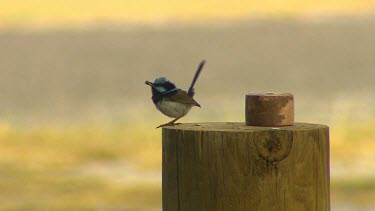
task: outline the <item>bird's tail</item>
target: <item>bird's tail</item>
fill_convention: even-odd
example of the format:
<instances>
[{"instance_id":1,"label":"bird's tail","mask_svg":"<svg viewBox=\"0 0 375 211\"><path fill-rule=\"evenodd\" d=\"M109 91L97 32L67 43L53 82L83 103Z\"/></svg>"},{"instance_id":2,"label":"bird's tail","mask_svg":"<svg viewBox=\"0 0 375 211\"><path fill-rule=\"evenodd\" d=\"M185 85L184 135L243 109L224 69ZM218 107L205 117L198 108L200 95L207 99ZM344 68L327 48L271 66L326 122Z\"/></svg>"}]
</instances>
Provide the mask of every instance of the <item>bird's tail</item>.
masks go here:
<instances>
[{"instance_id":1,"label":"bird's tail","mask_svg":"<svg viewBox=\"0 0 375 211\"><path fill-rule=\"evenodd\" d=\"M202 69L203 69L203 65L204 66L206 61L204 60L202 60L198 67L193 79L190 87L188 91L188 95L193 97L194 95L194 86Z\"/></svg>"}]
</instances>

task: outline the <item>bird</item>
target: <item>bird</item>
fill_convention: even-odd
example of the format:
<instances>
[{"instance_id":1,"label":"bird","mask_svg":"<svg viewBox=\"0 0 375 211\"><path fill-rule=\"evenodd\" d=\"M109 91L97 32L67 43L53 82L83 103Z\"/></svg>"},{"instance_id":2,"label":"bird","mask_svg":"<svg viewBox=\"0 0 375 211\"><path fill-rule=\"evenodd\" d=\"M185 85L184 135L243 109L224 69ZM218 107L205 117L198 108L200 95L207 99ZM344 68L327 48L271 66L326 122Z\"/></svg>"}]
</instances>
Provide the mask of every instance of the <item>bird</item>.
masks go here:
<instances>
[{"instance_id":1,"label":"bird","mask_svg":"<svg viewBox=\"0 0 375 211\"><path fill-rule=\"evenodd\" d=\"M194 90L194 86L206 62L205 60L202 60L197 69L194 76L190 87L187 92L179 88L173 83L169 81L166 77L162 77L156 78L154 82L146 81L145 84L151 86L152 96L152 100L158 110L165 115L174 119L167 123L158 126L157 128L168 126L173 126L177 124L175 122L186 115L194 106L201 107L201 106L193 97L195 93Z\"/></svg>"}]
</instances>

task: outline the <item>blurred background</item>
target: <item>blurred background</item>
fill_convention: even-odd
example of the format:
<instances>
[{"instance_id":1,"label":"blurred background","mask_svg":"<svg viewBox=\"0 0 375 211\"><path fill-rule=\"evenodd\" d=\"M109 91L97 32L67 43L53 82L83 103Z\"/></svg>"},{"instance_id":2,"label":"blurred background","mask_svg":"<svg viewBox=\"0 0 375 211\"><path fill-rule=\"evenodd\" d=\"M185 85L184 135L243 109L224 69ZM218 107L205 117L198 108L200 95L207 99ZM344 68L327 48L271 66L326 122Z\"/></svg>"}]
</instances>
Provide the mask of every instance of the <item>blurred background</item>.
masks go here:
<instances>
[{"instance_id":1,"label":"blurred background","mask_svg":"<svg viewBox=\"0 0 375 211\"><path fill-rule=\"evenodd\" d=\"M0 0L0 210L12 211L37 210L61 210L161 211L161 130L154 127L171 120L157 111L152 102L150 88L144 84L144 80L153 80L159 76L165 76L186 90L201 59L206 59L207 63L196 85L196 99L203 107L194 109L179 122L244 121L244 95L253 92L292 92L295 96L297 121L330 125L331 139L331 196L332 210L375 210L375 43L375 0L304 0L266 1L262 0L240 1L209 0L205 1L129 0L118 1L74 0Z\"/></svg>"}]
</instances>

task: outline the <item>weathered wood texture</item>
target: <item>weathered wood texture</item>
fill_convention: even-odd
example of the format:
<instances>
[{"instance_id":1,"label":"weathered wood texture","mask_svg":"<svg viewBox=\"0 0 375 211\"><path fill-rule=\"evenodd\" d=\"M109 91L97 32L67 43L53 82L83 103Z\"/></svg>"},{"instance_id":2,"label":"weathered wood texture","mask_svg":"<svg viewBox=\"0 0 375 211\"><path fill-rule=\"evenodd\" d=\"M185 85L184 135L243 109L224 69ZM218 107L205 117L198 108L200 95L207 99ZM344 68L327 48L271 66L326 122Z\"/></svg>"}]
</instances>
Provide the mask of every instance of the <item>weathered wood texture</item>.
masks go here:
<instances>
[{"instance_id":1,"label":"weathered wood texture","mask_svg":"<svg viewBox=\"0 0 375 211\"><path fill-rule=\"evenodd\" d=\"M294 124L294 98L292 94L288 93L266 93L262 94L250 94L246 95L245 114L246 121L246 125L253 126L289 126Z\"/></svg>"},{"instance_id":2,"label":"weathered wood texture","mask_svg":"<svg viewBox=\"0 0 375 211\"><path fill-rule=\"evenodd\" d=\"M199 124L183 124L163 128L163 211L250 211L254 210L265 211L299 211L310 210L325 211L330 209L329 188L329 135L327 126L314 124L297 123L293 126L289 126L278 128L245 126L245 123L201 123Z\"/></svg>"}]
</instances>

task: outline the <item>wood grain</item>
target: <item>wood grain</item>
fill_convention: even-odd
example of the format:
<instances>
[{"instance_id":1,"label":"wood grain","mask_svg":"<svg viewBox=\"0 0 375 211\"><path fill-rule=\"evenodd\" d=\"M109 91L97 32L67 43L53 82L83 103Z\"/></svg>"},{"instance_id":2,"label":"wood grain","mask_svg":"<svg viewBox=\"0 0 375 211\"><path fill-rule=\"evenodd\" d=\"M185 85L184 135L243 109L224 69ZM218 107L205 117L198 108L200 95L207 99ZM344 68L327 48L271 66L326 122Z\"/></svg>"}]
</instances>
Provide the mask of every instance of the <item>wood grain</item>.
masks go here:
<instances>
[{"instance_id":1,"label":"wood grain","mask_svg":"<svg viewBox=\"0 0 375 211\"><path fill-rule=\"evenodd\" d=\"M295 211L312 210L326 211L330 209L329 192L329 146L328 127L323 125L301 123L297 123L293 126L272 128L247 126L243 123L201 123L197 124L183 124L163 128L163 211L212 211L287 210Z\"/></svg>"}]
</instances>

